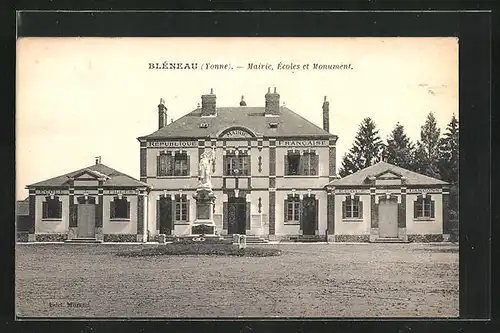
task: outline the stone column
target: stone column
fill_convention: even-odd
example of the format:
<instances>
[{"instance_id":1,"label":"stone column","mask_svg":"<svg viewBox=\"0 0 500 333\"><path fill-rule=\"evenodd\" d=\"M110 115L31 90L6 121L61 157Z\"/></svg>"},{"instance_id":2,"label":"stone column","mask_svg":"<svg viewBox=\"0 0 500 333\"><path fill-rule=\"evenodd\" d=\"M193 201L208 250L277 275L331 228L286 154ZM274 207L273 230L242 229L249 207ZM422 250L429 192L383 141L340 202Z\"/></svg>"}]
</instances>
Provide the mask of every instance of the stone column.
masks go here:
<instances>
[{"instance_id":1,"label":"stone column","mask_svg":"<svg viewBox=\"0 0 500 333\"><path fill-rule=\"evenodd\" d=\"M95 236L97 240L104 241L103 226L103 213L104 201L103 203L104 193L103 188L101 187L103 182L100 179L99 184L98 193L96 205L96 223L95 227L96 229Z\"/></svg>"},{"instance_id":2,"label":"stone column","mask_svg":"<svg viewBox=\"0 0 500 333\"><path fill-rule=\"evenodd\" d=\"M334 241L335 229L335 198L334 189L332 189L327 191L327 223L328 233L327 237L328 241Z\"/></svg>"},{"instance_id":3,"label":"stone column","mask_svg":"<svg viewBox=\"0 0 500 333\"><path fill-rule=\"evenodd\" d=\"M36 219L35 221L36 213L36 194L35 189L29 189L29 220L28 237L28 241L33 243L36 239L35 234L35 227Z\"/></svg>"},{"instance_id":4,"label":"stone column","mask_svg":"<svg viewBox=\"0 0 500 333\"><path fill-rule=\"evenodd\" d=\"M377 239L379 235L379 229L378 222L379 218L378 205L376 199L376 188L371 186L370 191L370 215L371 219L370 224L370 241L373 241Z\"/></svg>"},{"instance_id":5,"label":"stone column","mask_svg":"<svg viewBox=\"0 0 500 333\"><path fill-rule=\"evenodd\" d=\"M145 204L145 197L146 195L143 190L140 190L137 196L137 242L144 242L146 241L145 232L144 234L145 218L144 210Z\"/></svg>"}]
</instances>

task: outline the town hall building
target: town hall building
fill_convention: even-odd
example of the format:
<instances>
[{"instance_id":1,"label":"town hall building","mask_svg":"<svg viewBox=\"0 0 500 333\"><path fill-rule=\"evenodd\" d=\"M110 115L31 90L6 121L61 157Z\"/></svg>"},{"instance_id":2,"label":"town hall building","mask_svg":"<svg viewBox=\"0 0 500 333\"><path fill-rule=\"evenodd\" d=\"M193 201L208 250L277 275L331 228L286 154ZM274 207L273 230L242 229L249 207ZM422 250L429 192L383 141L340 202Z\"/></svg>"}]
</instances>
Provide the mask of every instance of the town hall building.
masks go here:
<instances>
[{"instance_id":1,"label":"town hall building","mask_svg":"<svg viewBox=\"0 0 500 333\"><path fill-rule=\"evenodd\" d=\"M215 157L212 164L211 183L215 199L211 214L217 233L222 235L243 234L256 236L270 240L284 240L314 238L331 241L373 241L395 240L404 241L441 240L447 231L447 183L382 162L341 179L337 176L336 155L337 136L329 132L329 103L325 97L322 107L323 127L317 126L281 104L279 94L275 87L263 96L263 106L247 106L242 96L238 107L218 107L214 92L202 95L199 107L173 122L167 124L167 108L162 99L158 107L158 129L153 133L139 137L140 149L140 174L138 180L123 174L100 163L51 180L29 185L30 221L29 240L68 239L91 237L106 241L126 240L142 242L156 240L162 235L178 236L191 235L198 208L194 197L199 183L199 162L203 152L212 151Z\"/></svg>"}]
</instances>

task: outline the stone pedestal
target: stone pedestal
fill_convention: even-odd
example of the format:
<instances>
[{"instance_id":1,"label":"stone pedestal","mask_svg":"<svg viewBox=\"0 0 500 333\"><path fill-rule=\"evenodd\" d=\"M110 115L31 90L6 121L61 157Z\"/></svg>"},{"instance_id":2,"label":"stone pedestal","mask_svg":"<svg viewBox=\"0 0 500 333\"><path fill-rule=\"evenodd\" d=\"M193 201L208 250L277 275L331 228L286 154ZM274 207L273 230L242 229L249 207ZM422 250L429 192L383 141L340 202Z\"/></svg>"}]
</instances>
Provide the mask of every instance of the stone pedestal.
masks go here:
<instances>
[{"instance_id":1,"label":"stone pedestal","mask_svg":"<svg viewBox=\"0 0 500 333\"><path fill-rule=\"evenodd\" d=\"M213 209L215 201L215 196L210 188L198 188L196 192L193 195L193 197L196 201L196 218L192 226L191 230L191 234L196 235L216 235L216 226L213 217Z\"/></svg>"}]
</instances>

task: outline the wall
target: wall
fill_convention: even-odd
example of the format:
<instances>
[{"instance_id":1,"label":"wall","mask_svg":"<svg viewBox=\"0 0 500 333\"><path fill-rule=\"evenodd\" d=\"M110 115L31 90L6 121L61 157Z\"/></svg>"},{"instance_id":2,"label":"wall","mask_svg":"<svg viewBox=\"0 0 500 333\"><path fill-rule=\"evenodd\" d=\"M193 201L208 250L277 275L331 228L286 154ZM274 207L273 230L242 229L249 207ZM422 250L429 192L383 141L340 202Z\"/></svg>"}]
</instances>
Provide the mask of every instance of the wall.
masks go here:
<instances>
[{"instance_id":1,"label":"wall","mask_svg":"<svg viewBox=\"0 0 500 333\"><path fill-rule=\"evenodd\" d=\"M133 195L128 195L127 198L130 203L130 220L122 220L124 219L110 221L110 203L113 199L114 196L103 196L103 234L137 234L137 196Z\"/></svg>"},{"instance_id":2,"label":"wall","mask_svg":"<svg viewBox=\"0 0 500 333\"><path fill-rule=\"evenodd\" d=\"M416 220L414 217L414 202L419 194L407 194L406 205L407 218L406 219L406 231L408 235L417 234L443 234L443 215L442 194L428 194L435 202L435 218L431 220Z\"/></svg>"},{"instance_id":3,"label":"wall","mask_svg":"<svg viewBox=\"0 0 500 333\"><path fill-rule=\"evenodd\" d=\"M58 196L62 203L62 214L61 219L42 219L43 209L43 202L45 201L46 195L37 195L36 198L35 221L35 233L67 233L69 229L69 195L60 195Z\"/></svg>"},{"instance_id":4,"label":"wall","mask_svg":"<svg viewBox=\"0 0 500 333\"><path fill-rule=\"evenodd\" d=\"M344 194L335 194L335 235L361 235L370 234L371 210L371 198L369 194L358 194L363 205L363 219L358 221L343 221L342 216L342 203L345 196Z\"/></svg>"}]
</instances>

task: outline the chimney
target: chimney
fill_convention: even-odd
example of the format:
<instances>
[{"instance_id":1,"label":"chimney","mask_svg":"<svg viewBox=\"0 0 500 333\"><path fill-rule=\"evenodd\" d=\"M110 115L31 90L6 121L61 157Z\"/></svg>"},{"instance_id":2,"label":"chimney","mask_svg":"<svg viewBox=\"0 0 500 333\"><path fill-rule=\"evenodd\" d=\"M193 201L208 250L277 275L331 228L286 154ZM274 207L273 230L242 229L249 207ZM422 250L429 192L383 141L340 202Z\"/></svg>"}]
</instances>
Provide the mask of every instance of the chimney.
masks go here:
<instances>
[{"instance_id":1,"label":"chimney","mask_svg":"<svg viewBox=\"0 0 500 333\"><path fill-rule=\"evenodd\" d=\"M279 115L279 102L280 96L277 92L275 87L273 93L271 93L271 88L268 88L268 91L265 96L265 115L275 115L275 116Z\"/></svg>"},{"instance_id":2,"label":"chimney","mask_svg":"<svg viewBox=\"0 0 500 333\"><path fill-rule=\"evenodd\" d=\"M216 116L216 96L217 95L213 94L213 89L211 89L210 94L202 95L201 97L202 101L201 105L202 111L201 115L204 116Z\"/></svg>"},{"instance_id":3,"label":"chimney","mask_svg":"<svg viewBox=\"0 0 500 333\"><path fill-rule=\"evenodd\" d=\"M101 164L101 156L97 156L96 158L95 156L95 164L98 165L96 164Z\"/></svg>"},{"instance_id":4,"label":"chimney","mask_svg":"<svg viewBox=\"0 0 500 333\"><path fill-rule=\"evenodd\" d=\"M240 106L247 106L246 102L244 100L244 96L242 95L241 97Z\"/></svg>"},{"instance_id":5,"label":"chimney","mask_svg":"<svg viewBox=\"0 0 500 333\"><path fill-rule=\"evenodd\" d=\"M159 129L160 129L167 125L167 109L165 105L165 102L162 97L160 100L160 104L158 106L158 125Z\"/></svg>"},{"instance_id":6,"label":"chimney","mask_svg":"<svg viewBox=\"0 0 500 333\"><path fill-rule=\"evenodd\" d=\"M324 97L323 108L323 129L328 132L329 132L329 103L327 100L327 96Z\"/></svg>"}]
</instances>

